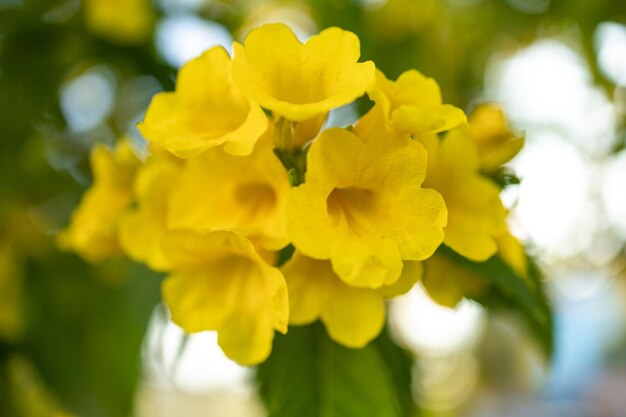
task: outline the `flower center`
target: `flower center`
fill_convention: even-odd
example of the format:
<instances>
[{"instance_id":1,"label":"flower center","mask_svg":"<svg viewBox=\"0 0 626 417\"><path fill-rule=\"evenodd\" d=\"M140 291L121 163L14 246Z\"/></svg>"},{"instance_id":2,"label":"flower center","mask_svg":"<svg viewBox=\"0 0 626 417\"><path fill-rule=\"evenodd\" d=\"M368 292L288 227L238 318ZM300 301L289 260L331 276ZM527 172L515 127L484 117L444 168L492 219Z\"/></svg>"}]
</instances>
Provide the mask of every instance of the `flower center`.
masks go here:
<instances>
[{"instance_id":1,"label":"flower center","mask_svg":"<svg viewBox=\"0 0 626 417\"><path fill-rule=\"evenodd\" d=\"M378 208L379 204L377 194L371 190L357 187L348 187L344 188L335 188L329 195L327 199L327 212L336 224L344 220L350 228L357 229L367 230L368 226L376 222Z\"/></svg>"},{"instance_id":2,"label":"flower center","mask_svg":"<svg viewBox=\"0 0 626 417\"><path fill-rule=\"evenodd\" d=\"M250 216L254 217L256 215L270 211L275 207L277 201L277 197L274 189L265 183L257 182L252 182L239 185L235 188L235 199L240 203L241 207L245 207Z\"/></svg>"}]
</instances>

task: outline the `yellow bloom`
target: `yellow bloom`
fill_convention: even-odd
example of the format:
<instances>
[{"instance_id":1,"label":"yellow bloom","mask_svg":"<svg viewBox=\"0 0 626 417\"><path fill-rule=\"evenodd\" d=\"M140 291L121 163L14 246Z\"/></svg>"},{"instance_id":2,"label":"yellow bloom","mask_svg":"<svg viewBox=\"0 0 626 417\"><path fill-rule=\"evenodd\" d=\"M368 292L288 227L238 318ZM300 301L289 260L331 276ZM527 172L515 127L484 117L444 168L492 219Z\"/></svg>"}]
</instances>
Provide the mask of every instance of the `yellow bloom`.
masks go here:
<instances>
[{"instance_id":1,"label":"yellow bloom","mask_svg":"<svg viewBox=\"0 0 626 417\"><path fill-rule=\"evenodd\" d=\"M246 38L243 45L234 43L233 78L238 87L249 97L260 105L289 120L300 121L325 113L332 109L349 103L363 94L373 80L374 66L373 62L357 63L360 56L360 44L357 36L350 32L333 27L323 31L302 44L288 27L282 24L268 24L251 31Z\"/></svg>"},{"instance_id":2,"label":"yellow bloom","mask_svg":"<svg viewBox=\"0 0 626 417\"><path fill-rule=\"evenodd\" d=\"M59 244L62 248L74 251L87 260L93 262L101 261L110 256L120 252L117 231L118 221L121 215L128 207L132 200L132 187L135 171L139 164L139 160L135 156L127 141L122 139L113 153L101 145L94 147L91 156L91 162L94 178L92 186L85 192L79 205L72 215L68 228L61 232L58 237Z\"/></svg>"},{"instance_id":3,"label":"yellow bloom","mask_svg":"<svg viewBox=\"0 0 626 417\"><path fill-rule=\"evenodd\" d=\"M289 190L287 201L287 229L293 243L303 254L316 259L330 259L333 269L344 282L355 286L375 288L391 284L397 280L402 270L402 260L421 260L430 256L441 243L446 222L446 209L440 194L434 191L420 188L426 172L427 154L420 143L403 137L373 137L366 142L351 132L343 129L333 128L323 132L310 147L307 159L306 183Z\"/></svg>"},{"instance_id":4,"label":"yellow bloom","mask_svg":"<svg viewBox=\"0 0 626 417\"><path fill-rule=\"evenodd\" d=\"M242 95L233 85L230 78L231 60L227 52L221 47L214 47L182 67L178 77L176 91L159 93L153 99L148 109L143 123L137 127L148 140L158 143L177 156L185 158L194 156L210 148L223 145L226 152L235 155L249 155L258 139L265 131L268 123L267 118L260 107Z\"/></svg>"},{"instance_id":5,"label":"yellow bloom","mask_svg":"<svg viewBox=\"0 0 626 417\"><path fill-rule=\"evenodd\" d=\"M520 151L524 144L524 138L515 137L514 133L511 130L504 113L500 108L495 105L489 104L484 104L477 107L472 113L469 118L470 132L475 142L477 143L479 152L481 169L487 173L495 171L502 165L510 160Z\"/></svg>"},{"instance_id":6,"label":"yellow bloom","mask_svg":"<svg viewBox=\"0 0 626 417\"><path fill-rule=\"evenodd\" d=\"M156 149L152 146L153 152L144 165L138 169L134 186L134 193L137 206L129 210L121 217L119 225L119 235L120 243L126 255L134 260L144 262L154 270L163 270L168 268L167 258L162 249L161 240L167 228L166 224L168 199L174 189L179 186L179 174L182 167L183 161L162 150Z\"/></svg>"},{"instance_id":7,"label":"yellow bloom","mask_svg":"<svg viewBox=\"0 0 626 417\"><path fill-rule=\"evenodd\" d=\"M479 158L476 146L469 135L467 128L460 128L449 132L441 142L435 135L425 136L420 138L426 146L429 155L428 172L424 185L440 192L448 209L448 223L444 230L445 234L444 243L460 254L472 260L483 261L495 254L497 250L496 239L505 228L505 212L499 197L500 190L495 184L479 173Z\"/></svg>"},{"instance_id":8,"label":"yellow bloom","mask_svg":"<svg viewBox=\"0 0 626 417\"><path fill-rule=\"evenodd\" d=\"M288 311L287 289L283 276L279 270L266 264L258 254L249 240L233 232L217 231L203 235L188 231L173 231L164 238L164 247L169 259L172 272L162 285L163 298L171 312L172 320L188 332L197 332L207 330L217 330L219 344L227 356L244 365L252 365L264 361L270 353L275 329L285 334L287 329Z\"/></svg>"},{"instance_id":9,"label":"yellow bloom","mask_svg":"<svg viewBox=\"0 0 626 417\"><path fill-rule=\"evenodd\" d=\"M131 44L143 42L150 36L155 18L155 14L151 6L151 0L83 0L87 28L94 33L116 43L125 44Z\"/></svg>"},{"instance_id":10,"label":"yellow bloom","mask_svg":"<svg viewBox=\"0 0 626 417\"><path fill-rule=\"evenodd\" d=\"M218 230L235 230L247 236L264 248L273 250L282 248L289 243L285 228L284 210L286 194L289 188L288 178L285 170L272 151L270 131L255 148L253 153L247 157L230 156L219 150L210 150L194 158L188 160L182 171L177 187L171 195L168 213L168 228L186 228L199 231Z\"/></svg>"},{"instance_id":11,"label":"yellow bloom","mask_svg":"<svg viewBox=\"0 0 626 417\"><path fill-rule=\"evenodd\" d=\"M422 284L432 299L441 305L449 307L454 307L465 297L478 297L488 289L489 285L486 279L476 274L470 269L464 266L458 264L448 257L437 253L424 262L424 271L422 279Z\"/></svg>"},{"instance_id":12,"label":"yellow bloom","mask_svg":"<svg viewBox=\"0 0 626 417\"><path fill-rule=\"evenodd\" d=\"M409 70L400 75L395 82L387 79L381 71L377 70L374 84L368 92L369 96L381 109L387 120L388 129L398 129L406 132L422 134L429 133L436 133L449 130L468 121L463 111L451 105L443 104L440 90L435 80L426 77L415 70Z\"/></svg>"},{"instance_id":13,"label":"yellow bloom","mask_svg":"<svg viewBox=\"0 0 626 417\"><path fill-rule=\"evenodd\" d=\"M329 261L312 259L296 252L293 257L282 269L288 287L290 311L289 322L295 325L307 324L319 319L323 322L330 337L337 342L352 348L361 348L379 334L384 324L385 314L384 299L407 292L421 276L421 263L409 261L405 262L401 277L392 286L375 289L352 287L343 282L334 272Z\"/></svg>"}]
</instances>

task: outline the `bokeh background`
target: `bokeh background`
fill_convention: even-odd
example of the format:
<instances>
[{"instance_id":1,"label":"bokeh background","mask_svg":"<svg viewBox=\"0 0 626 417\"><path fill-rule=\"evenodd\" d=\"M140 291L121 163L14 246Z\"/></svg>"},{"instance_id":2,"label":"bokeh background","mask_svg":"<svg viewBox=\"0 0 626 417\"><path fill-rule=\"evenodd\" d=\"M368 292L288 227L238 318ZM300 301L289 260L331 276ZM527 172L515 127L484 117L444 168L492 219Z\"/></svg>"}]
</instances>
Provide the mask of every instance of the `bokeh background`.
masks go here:
<instances>
[{"instance_id":1,"label":"bokeh background","mask_svg":"<svg viewBox=\"0 0 626 417\"><path fill-rule=\"evenodd\" d=\"M548 290L555 315L555 353L549 362L516 316L487 312L474 302L464 300L454 309L436 306L419 286L391 305L390 324L397 341L415 354L413 394L424 416L512 416L625 417L626 405L626 3L622 0L287 0L0 0L0 416L190 416L263 416L263 410L252 386L252 372L224 358L211 332L189 337L169 321L159 298L160 276L124 259L112 259L94 266L56 248L55 234L67 224L70 213L90 181L89 150L97 143L113 144L119 136L129 136L138 150L145 146L135 127L154 92L173 89L177 68L207 48L219 44L228 48L256 25L276 21L289 24L302 40L328 26L338 26L355 32L361 38L363 59L371 59L391 78L412 67L439 81L445 101L469 110L481 102L500 102L517 130L526 134L526 147L510 164L523 182L507 188L502 198L511 211L511 229L524 241L546 273ZM341 126L353 122L363 109L353 105L332 111L330 124Z\"/></svg>"}]
</instances>

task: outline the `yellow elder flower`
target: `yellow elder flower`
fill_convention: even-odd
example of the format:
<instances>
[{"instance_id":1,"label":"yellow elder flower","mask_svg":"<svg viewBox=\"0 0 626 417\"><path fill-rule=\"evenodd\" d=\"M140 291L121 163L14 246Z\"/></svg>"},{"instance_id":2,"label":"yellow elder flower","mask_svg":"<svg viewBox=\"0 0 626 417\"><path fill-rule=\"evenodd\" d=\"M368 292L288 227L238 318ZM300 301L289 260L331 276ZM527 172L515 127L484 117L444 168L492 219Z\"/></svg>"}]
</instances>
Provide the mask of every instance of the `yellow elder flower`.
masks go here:
<instances>
[{"instance_id":1,"label":"yellow elder flower","mask_svg":"<svg viewBox=\"0 0 626 417\"><path fill-rule=\"evenodd\" d=\"M467 122L466 116L462 110L451 105L443 104L439 86L434 79L426 77L416 70L409 70L400 75L395 82L387 79L381 71L376 70L375 82L368 92L371 99L379 106L387 121L388 129L398 129L405 132L422 134L429 133L436 133L445 131Z\"/></svg>"},{"instance_id":2,"label":"yellow elder flower","mask_svg":"<svg viewBox=\"0 0 626 417\"><path fill-rule=\"evenodd\" d=\"M165 251L168 255L171 271L162 288L163 298L171 313L173 321L190 333L208 330L217 330L219 344L227 356L243 365L252 365L264 361L270 353L275 329L285 334L287 330L288 312L287 288L280 270L268 265L258 254L250 241L234 232L218 231L203 235L188 231L172 231L163 241Z\"/></svg>"},{"instance_id":3,"label":"yellow elder flower","mask_svg":"<svg viewBox=\"0 0 626 417\"><path fill-rule=\"evenodd\" d=\"M282 269L288 288L290 309L289 322L295 325L304 325L319 319L323 322L330 337L337 342L352 348L361 348L378 335L384 326L385 314L384 299L407 292L421 276L421 263L405 261L401 277L391 286L374 289L354 287L346 284L334 272L329 261L312 259L296 252L293 257Z\"/></svg>"},{"instance_id":4,"label":"yellow elder flower","mask_svg":"<svg viewBox=\"0 0 626 417\"><path fill-rule=\"evenodd\" d=\"M373 80L374 64L370 61L363 63L357 63L360 56L360 43L358 37L350 32L334 27L325 30L309 39L306 43L302 44L288 27L282 24L267 24L250 31L243 44L234 43L233 78L238 87L250 98L260 105L289 120L300 121L325 113L332 109L349 103L363 94Z\"/></svg>"},{"instance_id":5,"label":"yellow elder flower","mask_svg":"<svg viewBox=\"0 0 626 417\"><path fill-rule=\"evenodd\" d=\"M185 158L194 156L210 148L224 145L224 151L234 155L250 155L257 140L266 130L268 123L267 118L261 108L243 95L231 82L231 59L223 47L214 47L183 66L179 73L175 92L163 92L156 95L147 110L144 121L137 126L146 139L157 143L177 156Z\"/></svg>"},{"instance_id":6,"label":"yellow elder flower","mask_svg":"<svg viewBox=\"0 0 626 417\"><path fill-rule=\"evenodd\" d=\"M138 160L126 140L121 140L113 153L100 144L94 148L91 155L91 162L94 178L93 183L83 196L81 202L72 215L68 228L61 232L58 237L59 245L66 249L73 250L87 260L93 262L101 261L110 256L120 252L117 230L118 222L121 215L129 206L132 200L132 186L135 172L139 164Z\"/></svg>"},{"instance_id":7,"label":"yellow elder flower","mask_svg":"<svg viewBox=\"0 0 626 417\"><path fill-rule=\"evenodd\" d=\"M428 172L424 185L435 189L442 195L448 210L448 223L444 230L445 234L444 243L463 256L476 261L484 261L497 252L496 238L505 230L505 211L499 197L500 190L493 182L480 174L478 152L466 128L459 128L448 133L443 140L439 140L436 135L424 136L420 138L426 146L429 155Z\"/></svg>"},{"instance_id":8,"label":"yellow elder flower","mask_svg":"<svg viewBox=\"0 0 626 417\"><path fill-rule=\"evenodd\" d=\"M465 297L478 297L487 290L489 283L482 277L476 274L470 269L462 265L455 263L450 257L437 253L424 262L424 270L422 280L422 284L432 299L441 305L449 307L454 307Z\"/></svg>"},{"instance_id":9,"label":"yellow elder flower","mask_svg":"<svg viewBox=\"0 0 626 417\"><path fill-rule=\"evenodd\" d=\"M122 216L119 225L119 235L120 243L125 253L134 260L144 262L151 268L155 270L163 270L168 268L167 257L162 248L161 239L166 230L167 211L168 199L172 192L179 184L179 174L182 167L183 161L162 150L153 148L153 153L137 173L134 188L134 194L137 205Z\"/></svg>"},{"instance_id":10,"label":"yellow elder flower","mask_svg":"<svg viewBox=\"0 0 626 417\"><path fill-rule=\"evenodd\" d=\"M519 138L514 135L507 121L504 113L498 106L490 104L484 104L477 107L471 114L469 118L469 125L471 135L478 147L479 152L481 169L487 173L495 171L502 165L510 160L520 151L524 144L524 138Z\"/></svg>"},{"instance_id":11,"label":"yellow elder flower","mask_svg":"<svg viewBox=\"0 0 626 417\"><path fill-rule=\"evenodd\" d=\"M83 5L85 14L86 24L89 30L96 34L116 43L127 44L139 43L147 40L151 33L155 17L150 0L83 0Z\"/></svg>"},{"instance_id":12,"label":"yellow elder flower","mask_svg":"<svg viewBox=\"0 0 626 417\"><path fill-rule=\"evenodd\" d=\"M258 144L251 155L246 157L231 156L217 149L208 151L194 158L189 159L181 172L177 187L173 192L170 198L167 223L169 228L186 228L199 231L218 230L235 230L247 236L266 249L274 250L282 248L289 243L286 233L284 211L286 194L289 188L288 177L283 167L272 151L271 130Z\"/></svg>"},{"instance_id":13,"label":"yellow elder flower","mask_svg":"<svg viewBox=\"0 0 626 417\"><path fill-rule=\"evenodd\" d=\"M313 142L308 153L305 183L289 190L287 202L287 229L293 243L303 254L316 259L330 259L333 269L344 282L354 286L376 288L394 283L401 274L403 260L421 260L431 256L443 239L443 227L446 223L446 208L439 192L420 188L426 172L427 156L422 144L404 137L372 137L366 142L348 130L333 128L325 131Z\"/></svg>"}]
</instances>

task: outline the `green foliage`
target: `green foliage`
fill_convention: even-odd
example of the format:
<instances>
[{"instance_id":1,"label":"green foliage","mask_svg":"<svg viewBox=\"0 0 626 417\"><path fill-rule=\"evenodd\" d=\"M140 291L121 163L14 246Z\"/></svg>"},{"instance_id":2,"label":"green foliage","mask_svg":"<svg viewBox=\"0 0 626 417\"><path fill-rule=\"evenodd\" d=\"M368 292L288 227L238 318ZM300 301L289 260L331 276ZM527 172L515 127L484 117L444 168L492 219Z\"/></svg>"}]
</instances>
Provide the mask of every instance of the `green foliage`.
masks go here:
<instances>
[{"instance_id":1,"label":"green foliage","mask_svg":"<svg viewBox=\"0 0 626 417\"><path fill-rule=\"evenodd\" d=\"M26 282L28 297L26 301L27 329L21 350L26 353L38 370L45 384L68 410L82 416L124 417L130 415L140 368L140 348L150 314L159 301L159 278L144 268L122 261L112 263L99 270L87 266L74 256L54 253L55 259L47 259L46 263L35 262L30 265Z\"/></svg>"},{"instance_id":2,"label":"green foliage","mask_svg":"<svg viewBox=\"0 0 626 417\"><path fill-rule=\"evenodd\" d=\"M484 262L474 262L462 257L447 247L441 246L438 251L456 263L465 266L489 281L492 286L488 292L475 299L491 311L502 310L511 310L519 312L535 335L547 357L551 357L553 350L553 325L552 312L544 288L543 278L539 269L529 258L528 277L521 277L502 260L499 256L495 256Z\"/></svg>"},{"instance_id":3,"label":"green foliage","mask_svg":"<svg viewBox=\"0 0 626 417\"><path fill-rule=\"evenodd\" d=\"M329 338L320 322L308 326L290 327L287 335L276 335L271 357L257 368L257 380L261 396L265 403L270 417L404 417L415 415L410 386L412 360L408 354L392 342L386 332L362 349L350 349L337 344Z\"/></svg>"}]
</instances>

